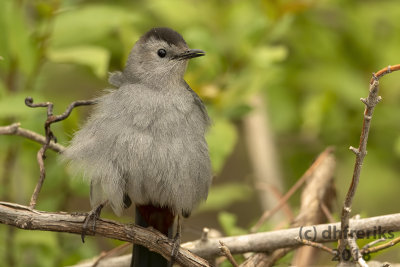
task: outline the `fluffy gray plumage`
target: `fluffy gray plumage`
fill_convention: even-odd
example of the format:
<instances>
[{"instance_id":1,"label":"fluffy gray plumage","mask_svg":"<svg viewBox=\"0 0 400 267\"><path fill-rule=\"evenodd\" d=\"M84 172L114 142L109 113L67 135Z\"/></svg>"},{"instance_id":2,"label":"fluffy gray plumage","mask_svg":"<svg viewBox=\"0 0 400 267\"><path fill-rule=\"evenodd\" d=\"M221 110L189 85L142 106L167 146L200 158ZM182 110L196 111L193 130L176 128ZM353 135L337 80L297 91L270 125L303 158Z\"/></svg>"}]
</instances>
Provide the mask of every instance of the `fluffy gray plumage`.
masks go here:
<instances>
[{"instance_id":1,"label":"fluffy gray plumage","mask_svg":"<svg viewBox=\"0 0 400 267\"><path fill-rule=\"evenodd\" d=\"M73 168L84 173L91 183L91 205L94 207L107 200L116 214L121 215L124 205L124 196L128 195L133 202L140 205L151 204L170 208L176 214L188 215L200 201L206 199L212 178L208 149L204 136L210 121L203 103L197 95L187 84L183 78L189 58L203 55L196 50L190 50L181 35L168 28L154 28L140 38L131 51L124 71L111 74L109 82L118 88L98 98L93 112L86 123L74 136L69 146L63 154L63 158L69 161ZM167 52L165 57L160 57L158 49L163 49Z\"/></svg>"}]
</instances>

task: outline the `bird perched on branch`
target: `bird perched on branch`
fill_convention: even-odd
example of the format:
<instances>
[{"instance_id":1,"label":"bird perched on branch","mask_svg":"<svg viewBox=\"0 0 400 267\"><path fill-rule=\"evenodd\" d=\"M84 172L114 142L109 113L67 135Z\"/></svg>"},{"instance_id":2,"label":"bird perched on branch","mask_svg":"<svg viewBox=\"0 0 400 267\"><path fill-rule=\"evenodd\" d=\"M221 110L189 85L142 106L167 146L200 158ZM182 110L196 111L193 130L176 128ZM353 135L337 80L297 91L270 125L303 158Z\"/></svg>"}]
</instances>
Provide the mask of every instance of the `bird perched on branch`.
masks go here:
<instances>
[{"instance_id":1,"label":"bird perched on branch","mask_svg":"<svg viewBox=\"0 0 400 267\"><path fill-rule=\"evenodd\" d=\"M134 46L123 71L112 73L108 81L117 88L98 98L93 112L84 126L76 132L69 146L63 154L64 159L70 161L72 167L84 173L85 177L90 180L90 198L93 209L88 218L99 216L102 207L107 203L111 206L114 212L118 215L133 202L136 206L135 223L145 227L150 226L172 238L172 227L176 216L188 217L199 202L206 199L212 179L212 174L208 148L205 138L205 134L210 122L206 109L198 95L193 91L183 78L189 59L206 55L204 51L196 49L190 49L181 35L170 28L153 28L141 37ZM167 262L163 257L141 246L135 245L132 266L166 266Z\"/></svg>"}]
</instances>

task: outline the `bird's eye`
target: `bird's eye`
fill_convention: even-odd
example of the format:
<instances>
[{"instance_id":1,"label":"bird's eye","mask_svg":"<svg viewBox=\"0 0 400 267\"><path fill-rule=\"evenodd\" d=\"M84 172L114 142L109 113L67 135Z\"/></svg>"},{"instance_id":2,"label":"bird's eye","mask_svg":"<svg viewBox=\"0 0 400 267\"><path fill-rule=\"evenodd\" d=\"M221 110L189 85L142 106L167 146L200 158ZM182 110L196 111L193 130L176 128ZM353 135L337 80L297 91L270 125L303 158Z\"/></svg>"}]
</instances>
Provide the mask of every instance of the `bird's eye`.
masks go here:
<instances>
[{"instance_id":1,"label":"bird's eye","mask_svg":"<svg viewBox=\"0 0 400 267\"><path fill-rule=\"evenodd\" d=\"M164 58L165 57L167 53L165 49L159 49L157 52L158 56L162 58Z\"/></svg>"}]
</instances>

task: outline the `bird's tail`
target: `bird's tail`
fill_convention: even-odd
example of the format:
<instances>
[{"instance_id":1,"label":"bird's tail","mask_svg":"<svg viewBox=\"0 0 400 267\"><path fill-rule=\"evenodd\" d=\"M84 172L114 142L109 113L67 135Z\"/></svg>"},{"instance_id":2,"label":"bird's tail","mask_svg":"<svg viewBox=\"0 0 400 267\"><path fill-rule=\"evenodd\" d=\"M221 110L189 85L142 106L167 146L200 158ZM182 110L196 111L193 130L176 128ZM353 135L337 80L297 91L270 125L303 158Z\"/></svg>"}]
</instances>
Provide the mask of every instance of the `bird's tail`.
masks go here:
<instances>
[{"instance_id":1,"label":"bird's tail","mask_svg":"<svg viewBox=\"0 0 400 267\"><path fill-rule=\"evenodd\" d=\"M135 224L144 227L152 227L156 229L162 233L172 239L173 229L173 225L175 216L168 207L163 208L150 205L136 205ZM134 245L132 258L131 267L168 267L168 261L164 257L157 253L149 250L145 247L138 245Z\"/></svg>"}]
</instances>

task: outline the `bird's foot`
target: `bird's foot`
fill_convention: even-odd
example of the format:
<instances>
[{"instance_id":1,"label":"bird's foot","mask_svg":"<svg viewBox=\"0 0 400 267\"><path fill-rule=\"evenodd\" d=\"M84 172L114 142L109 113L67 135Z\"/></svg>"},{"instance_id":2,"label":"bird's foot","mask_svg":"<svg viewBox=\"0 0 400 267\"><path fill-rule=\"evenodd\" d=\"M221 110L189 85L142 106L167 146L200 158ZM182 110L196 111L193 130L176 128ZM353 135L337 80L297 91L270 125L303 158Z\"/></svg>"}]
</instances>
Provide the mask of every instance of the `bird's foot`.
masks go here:
<instances>
[{"instance_id":1,"label":"bird's foot","mask_svg":"<svg viewBox=\"0 0 400 267\"><path fill-rule=\"evenodd\" d=\"M172 267L175 261L179 251L181 241L180 240L180 233L176 233L175 238L174 236L173 242L171 256L171 260L169 266Z\"/></svg>"},{"instance_id":2,"label":"bird's foot","mask_svg":"<svg viewBox=\"0 0 400 267\"><path fill-rule=\"evenodd\" d=\"M96 222L100 217L101 211L103 207L104 207L106 203L103 203L97 206L88 213L84 221L81 237L83 243L85 242L85 238L87 230L88 230L90 221L93 221L92 230L94 232L95 232L96 226Z\"/></svg>"},{"instance_id":3,"label":"bird's foot","mask_svg":"<svg viewBox=\"0 0 400 267\"><path fill-rule=\"evenodd\" d=\"M171 260L169 263L169 267L172 267L175 261L179 251L181 240L181 233L180 220L180 216L178 216L177 223L177 230L175 235L173 239L172 249L171 256Z\"/></svg>"}]
</instances>

